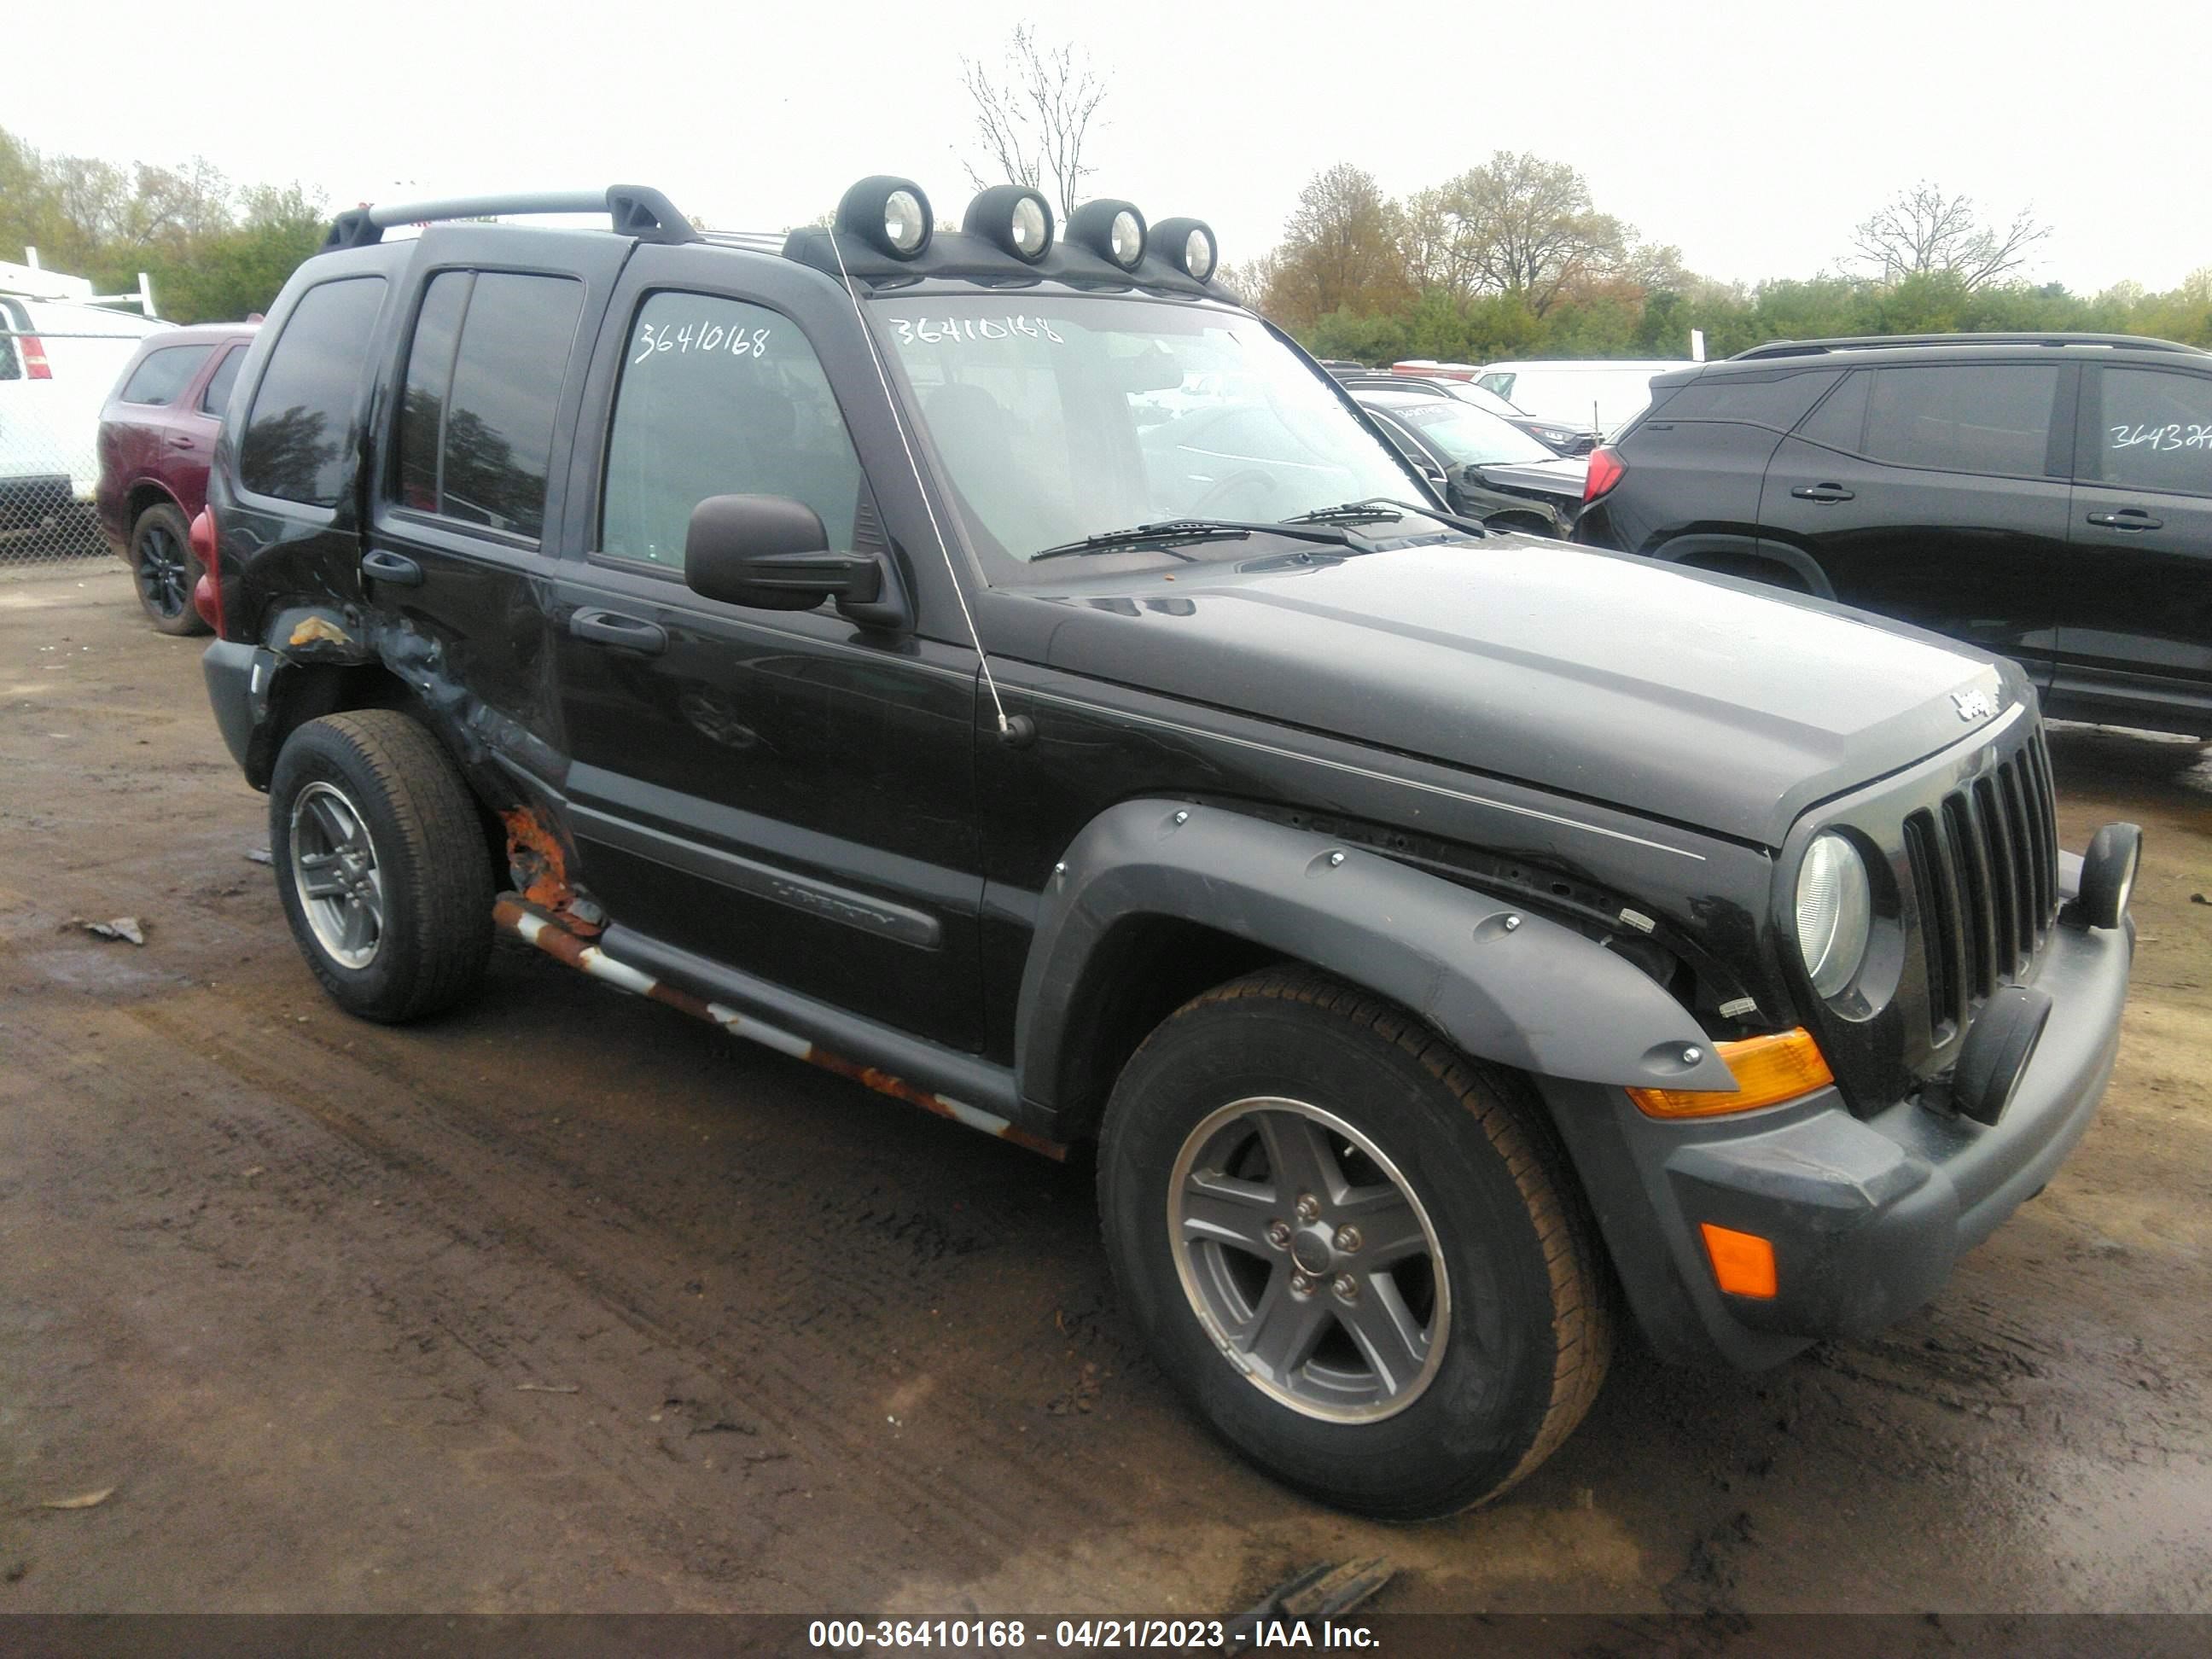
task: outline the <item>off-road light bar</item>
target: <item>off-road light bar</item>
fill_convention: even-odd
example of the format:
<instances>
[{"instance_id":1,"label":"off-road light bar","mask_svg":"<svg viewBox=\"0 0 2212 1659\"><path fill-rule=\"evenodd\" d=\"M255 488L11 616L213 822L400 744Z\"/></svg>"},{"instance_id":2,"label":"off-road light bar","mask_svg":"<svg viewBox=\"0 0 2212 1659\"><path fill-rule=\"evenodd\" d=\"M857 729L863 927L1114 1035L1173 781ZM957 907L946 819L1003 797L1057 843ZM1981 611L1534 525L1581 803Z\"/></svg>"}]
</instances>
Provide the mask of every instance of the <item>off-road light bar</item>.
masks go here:
<instances>
[{"instance_id":1,"label":"off-road light bar","mask_svg":"<svg viewBox=\"0 0 2212 1659\"><path fill-rule=\"evenodd\" d=\"M1132 203L1102 198L1084 204L1070 216L1066 227L1067 238L1125 270L1133 270L1145 256L1148 238L1145 216Z\"/></svg>"},{"instance_id":2,"label":"off-road light bar","mask_svg":"<svg viewBox=\"0 0 2212 1659\"><path fill-rule=\"evenodd\" d=\"M1218 245L1212 228L1202 222L1188 218L1175 218L1161 222L1152 228L1152 237L1171 264L1197 282L1205 283L1212 278L1218 264Z\"/></svg>"},{"instance_id":3,"label":"off-road light bar","mask_svg":"<svg viewBox=\"0 0 2212 1659\"><path fill-rule=\"evenodd\" d=\"M1034 264L1042 259L1051 248L1054 228L1054 216L1046 198L1034 189L1016 185L993 186L980 192L970 204L961 224L964 234L981 236L1024 263Z\"/></svg>"},{"instance_id":4,"label":"off-road light bar","mask_svg":"<svg viewBox=\"0 0 2212 1659\"><path fill-rule=\"evenodd\" d=\"M834 221L836 229L856 236L884 255L903 260L917 258L929 245L934 222L928 198L919 185L898 176L878 175L863 179L848 189L841 201Z\"/></svg>"}]
</instances>

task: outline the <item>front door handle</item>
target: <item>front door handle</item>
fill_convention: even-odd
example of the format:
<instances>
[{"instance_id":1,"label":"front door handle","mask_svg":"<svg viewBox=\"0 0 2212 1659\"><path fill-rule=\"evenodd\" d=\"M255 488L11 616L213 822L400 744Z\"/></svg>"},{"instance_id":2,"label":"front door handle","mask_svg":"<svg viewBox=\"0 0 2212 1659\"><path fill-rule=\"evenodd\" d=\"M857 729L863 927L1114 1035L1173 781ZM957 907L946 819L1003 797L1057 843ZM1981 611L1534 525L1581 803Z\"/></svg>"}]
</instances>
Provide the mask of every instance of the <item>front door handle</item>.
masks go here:
<instances>
[{"instance_id":1,"label":"front door handle","mask_svg":"<svg viewBox=\"0 0 2212 1659\"><path fill-rule=\"evenodd\" d=\"M1811 501L1826 503L1846 501L1854 499L1854 492L1832 483L1822 483L1818 484L1796 487L1790 491L1793 497Z\"/></svg>"},{"instance_id":2,"label":"front door handle","mask_svg":"<svg viewBox=\"0 0 2212 1659\"><path fill-rule=\"evenodd\" d=\"M580 609L570 616L568 629L571 635L653 656L665 650L668 635L660 625L644 619L599 609Z\"/></svg>"},{"instance_id":3,"label":"front door handle","mask_svg":"<svg viewBox=\"0 0 2212 1659\"><path fill-rule=\"evenodd\" d=\"M380 550L368 552L361 559L359 569L363 578L404 586L418 586L423 582L423 571L416 562L400 555Z\"/></svg>"},{"instance_id":4,"label":"front door handle","mask_svg":"<svg viewBox=\"0 0 2212 1659\"><path fill-rule=\"evenodd\" d=\"M2151 516L2142 508L2130 507L2112 512L2094 512L2087 514L2087 520L2090 525L2131 532L2163 528L2162 520Z\"/></svg>"}]
</instances>

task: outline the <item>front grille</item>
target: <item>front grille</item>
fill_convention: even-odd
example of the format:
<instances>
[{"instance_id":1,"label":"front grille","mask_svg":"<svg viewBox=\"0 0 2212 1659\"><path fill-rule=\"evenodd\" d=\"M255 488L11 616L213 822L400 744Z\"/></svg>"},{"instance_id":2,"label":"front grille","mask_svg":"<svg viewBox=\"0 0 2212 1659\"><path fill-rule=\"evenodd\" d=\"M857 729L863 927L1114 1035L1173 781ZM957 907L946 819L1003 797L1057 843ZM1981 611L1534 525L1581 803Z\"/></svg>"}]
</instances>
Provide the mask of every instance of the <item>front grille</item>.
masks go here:
<instances>
[{"instance_id":1,"label":"front grille","mask_svg":"<svg viewBox=\"0 0 2212 1659\"><path fill-rule=\"evenodd\" d=\"M1931 1038L1939 1045L1966 1025L1971 1011L1998 987L2024 975L2054 922L2058 904L2054 789L2045 739L2038 728L2031 741L1998 760L1990 770L1946 794L1936 806L1911 812L1905 820L1905 845L1920 913Z\"/></svg>"}]
</instances>

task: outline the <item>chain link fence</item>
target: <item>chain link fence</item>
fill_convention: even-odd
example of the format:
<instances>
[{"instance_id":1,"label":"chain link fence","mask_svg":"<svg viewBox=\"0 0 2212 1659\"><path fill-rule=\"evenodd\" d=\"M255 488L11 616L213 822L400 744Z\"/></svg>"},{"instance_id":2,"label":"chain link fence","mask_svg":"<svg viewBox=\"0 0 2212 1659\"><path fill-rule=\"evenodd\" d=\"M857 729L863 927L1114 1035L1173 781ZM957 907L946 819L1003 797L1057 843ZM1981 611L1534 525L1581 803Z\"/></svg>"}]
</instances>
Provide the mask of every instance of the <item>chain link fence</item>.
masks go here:
<instances>
[{"instance_id":1,"label":"chain link fence","mask_svg":"<svg viewBox=\"0 0 2212 1659\"><path fill-rule=\"evenodd\" d=\"M77 563L115 556L94 511L94 496L99 477L98 424L102 403L139 340L134 336L0 329L0 570Z\"/></svg>"}]
</instances>

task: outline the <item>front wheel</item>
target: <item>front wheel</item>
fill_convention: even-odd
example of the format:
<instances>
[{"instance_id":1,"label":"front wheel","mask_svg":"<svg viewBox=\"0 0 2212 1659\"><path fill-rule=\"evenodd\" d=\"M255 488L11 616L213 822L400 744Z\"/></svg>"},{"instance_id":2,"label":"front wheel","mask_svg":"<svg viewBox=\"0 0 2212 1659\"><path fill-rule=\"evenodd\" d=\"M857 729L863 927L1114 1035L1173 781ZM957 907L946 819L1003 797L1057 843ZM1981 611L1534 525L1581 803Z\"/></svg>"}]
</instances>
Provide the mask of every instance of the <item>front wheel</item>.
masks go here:
<instances>
[{"instance_id":1,"label":"front wheel","mask_svg":"<svg viewBox=\"0 0 2212 1659\"><path fill-rule=\"evenodd\" d=\"M1343 1508L1394 1520L1441 1516L1493 1498L1536 1468L1569 1436L1596 1395L1612 1352L1612 1311L1589 1224L1540 1110L1510 1079L1481 1071L1402 1010L1322 975L1285 969L1255 975L1200 996L1149 1036L1115 1085L1102 1136L1099 1176L1103 1221L1115 1280L1153 1352L1210 1425L1240 1451L1285 1484Z\"/></svg>"}]
</instances>

